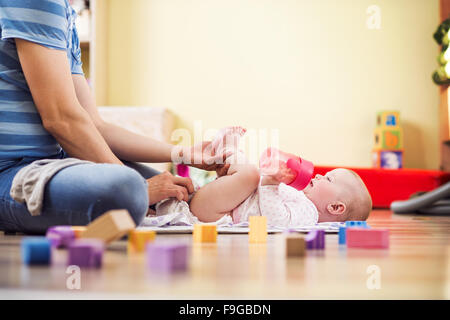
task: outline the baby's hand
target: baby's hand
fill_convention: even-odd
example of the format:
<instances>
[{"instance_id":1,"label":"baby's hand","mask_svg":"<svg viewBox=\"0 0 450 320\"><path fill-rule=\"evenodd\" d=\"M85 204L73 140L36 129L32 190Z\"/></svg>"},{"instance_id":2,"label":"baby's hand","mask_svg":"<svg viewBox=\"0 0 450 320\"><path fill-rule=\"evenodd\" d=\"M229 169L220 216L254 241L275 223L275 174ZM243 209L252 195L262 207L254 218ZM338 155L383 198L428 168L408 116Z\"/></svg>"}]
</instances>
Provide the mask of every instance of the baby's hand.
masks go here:
<instances>
[{"instance_id":1,"label":"baby's hand","mask_svg":"<svg viewBox=\"0 0 450 320\"><path fill-rule=\"evenodd\" d=\"M279 183L284 183L288 185L291 183L292 183L296 176L294 172L291 169L287 167L285 163L281 163L280 165L280 169L278 171L274 176L275 179L279 181Z\"/></svg>"},{"instance_id":2,"label":"baby's hand","mask_svg":"<svg viewBox=\"0 0 450 320\"><path fill-rule=\"evenodd\" d=\"M277 185L281 183L290 184L294 180L296 176L294 172L283 163L280 163L280 165L279 169L277 173L273 175L265 176L262 181L262 185Z\"/></svg>"}]
</instances>

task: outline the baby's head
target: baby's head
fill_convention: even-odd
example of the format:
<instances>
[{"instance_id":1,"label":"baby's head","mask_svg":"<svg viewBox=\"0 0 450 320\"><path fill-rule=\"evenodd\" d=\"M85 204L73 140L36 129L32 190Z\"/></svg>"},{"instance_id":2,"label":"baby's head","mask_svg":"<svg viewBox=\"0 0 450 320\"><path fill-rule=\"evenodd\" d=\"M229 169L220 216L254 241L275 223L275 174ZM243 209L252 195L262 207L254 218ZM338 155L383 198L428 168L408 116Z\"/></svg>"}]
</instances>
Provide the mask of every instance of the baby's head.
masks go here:
<instances>
[{"instance_id":1,"label":"baby's head","mask_svg":"<svg viewBox=\"0 0 450 320\"><path fill-rule=\"evenodd\" d=\"M357 221L366 220L372 208L372 199L362 179L354 172L350 170L340 168L328 172L323 176L318 174L313 178L308 186L303 190L305 194L315 205L319 213L319 222L343 221L352 220Z\"/></svg>"}]
</instances>

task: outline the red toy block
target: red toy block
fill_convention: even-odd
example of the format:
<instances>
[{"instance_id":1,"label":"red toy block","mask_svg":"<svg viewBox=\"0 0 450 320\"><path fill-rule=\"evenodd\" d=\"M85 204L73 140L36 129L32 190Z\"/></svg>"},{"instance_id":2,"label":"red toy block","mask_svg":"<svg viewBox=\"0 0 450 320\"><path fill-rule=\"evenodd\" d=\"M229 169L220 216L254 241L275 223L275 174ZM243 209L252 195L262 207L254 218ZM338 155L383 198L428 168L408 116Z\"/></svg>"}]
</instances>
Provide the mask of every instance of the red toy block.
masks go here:
<instances>
[{"instance_id":1,"label":"red toy block","mask_svg":"<svg viewBox=\"0 0 450 320\"><path fill-rule=\"evenodd\" d=\"M389 248L389 230L385 229L380 229L358 228L347 228L346 234L347 246L349 248Z\"/></svg>"}]
</instances>

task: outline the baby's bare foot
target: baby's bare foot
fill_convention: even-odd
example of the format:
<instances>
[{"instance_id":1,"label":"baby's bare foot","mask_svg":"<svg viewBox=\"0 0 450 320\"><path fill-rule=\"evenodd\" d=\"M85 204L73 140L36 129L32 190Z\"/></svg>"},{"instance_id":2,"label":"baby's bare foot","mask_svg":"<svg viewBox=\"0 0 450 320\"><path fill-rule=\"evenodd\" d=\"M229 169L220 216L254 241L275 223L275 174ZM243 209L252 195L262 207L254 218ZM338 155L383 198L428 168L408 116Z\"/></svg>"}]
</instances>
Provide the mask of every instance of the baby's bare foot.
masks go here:
<instances>
[{"instance_id":1,"label":"baby's bare foot","mask_svg":"<svg viewBox=\"0 0 450 320\"><path fill-rule=\"evenodd\" d=\"M228 127L221 129L212 143L212 147L216 154L225 150L238 150L238 147L240 139L246 132L246 129L239 126L231 126L233 127Z\"/></svg>"}]
</instances>

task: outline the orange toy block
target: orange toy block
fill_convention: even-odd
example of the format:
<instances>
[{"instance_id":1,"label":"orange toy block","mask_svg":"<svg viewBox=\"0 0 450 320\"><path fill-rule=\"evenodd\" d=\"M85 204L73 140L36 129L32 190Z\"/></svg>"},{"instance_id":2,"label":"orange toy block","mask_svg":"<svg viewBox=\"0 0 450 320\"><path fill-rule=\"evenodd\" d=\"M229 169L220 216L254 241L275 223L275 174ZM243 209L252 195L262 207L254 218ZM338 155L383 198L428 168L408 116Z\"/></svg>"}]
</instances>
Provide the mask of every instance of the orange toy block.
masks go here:
<instances>
[{"instance_id":1,"label":"orange toy block","mask_svg":"<svg viewBox=\"0 0 450 320\"><path fill-rule=\"evenodd\" d=\"M404 145L403 138L403 132L402 128L397 128L393 129L381 127L377 127L374 131L374 149L379 150L402 150Z\"/></svg>"},{"instance_id":2,"label":"orange toy block","mask_svg":"<svg viewBox=\"0 0 450 320\"><path fill-rule=\"evenodd\" d=\"M249 242L252 243L263 243L267 241L267 218L264 216L253 216L249 217Z\"/></svg>"},{"instance_id":3,"label":"orange toy block","mask_svg":"<svg viewBox=\"0 0 450 320\"><path fill-rule=\"evenodd\" d=\"M135 228L135 224L128 211L126 210L111 210L96 219L88 225L86 231L81 233L81 238L94 238L98 239L103 240L106 244L119 239L126 235L127 233Z\"/></svg>"},{"instance_id":4,"label":"orange toy block","mask_svg":"<svg viewBox=\"0 0 450 320\"><path fill-rule=\"evenodd\" d=\"M147 243L154 240L156 236L156 232L154 231L140 230L133 230L129 232L128 237L128 250L132 252L143 252L145 249Z\"/></svg>"},{"instance_id":5,"label":"orange toy block","mask_svg":"<svg viewBox=\"0 0 450 320\"><path fill-rule=\"evenodd\" d=\"M75 235L76 240L77 239L81 238L81 234L87 230L87 227L83 226L72 226L71 228L73 231Z\"/></svg>"},{"instance_id":6,"label":"orange toy block","mask_svg":"<svg viewBox=\"0 0 450 320\"><path fill-rule=\"evenodd\" d=\"M305 254L305 241L303 237L299 235L293 234L295 235L288 235L286 238L286 253L287 257L297 257L304 256Z\"/></svg>"},{"instance_id":7,"label":"orange toy block","mask_svg":"<svg viewBox=\"0 0 450 320\"><path fill-rule=\"evenodd\" d=\"M193 238L194 242L216 242L217 236L217 226L215 225L199 224L195 224L194 227L193 234Z\"/></svg>"}]
</instances>

